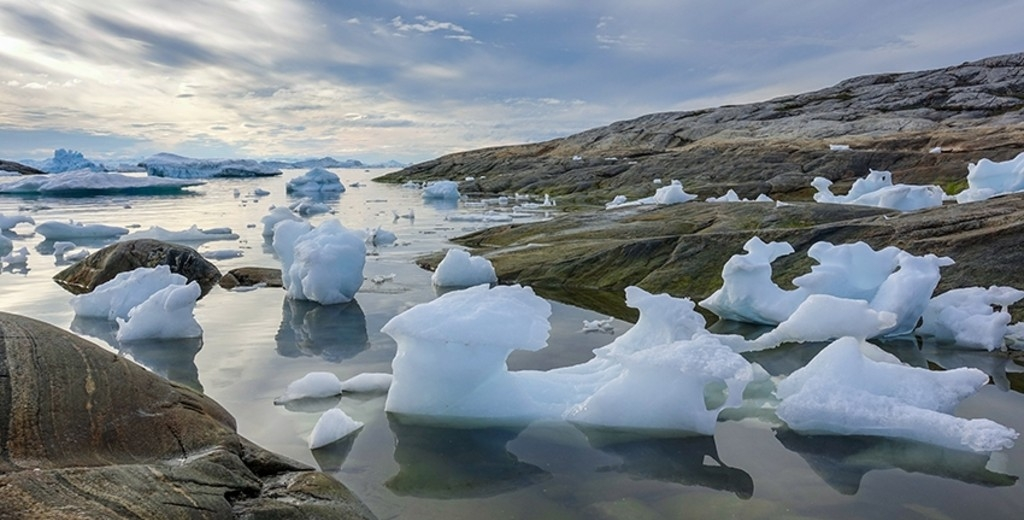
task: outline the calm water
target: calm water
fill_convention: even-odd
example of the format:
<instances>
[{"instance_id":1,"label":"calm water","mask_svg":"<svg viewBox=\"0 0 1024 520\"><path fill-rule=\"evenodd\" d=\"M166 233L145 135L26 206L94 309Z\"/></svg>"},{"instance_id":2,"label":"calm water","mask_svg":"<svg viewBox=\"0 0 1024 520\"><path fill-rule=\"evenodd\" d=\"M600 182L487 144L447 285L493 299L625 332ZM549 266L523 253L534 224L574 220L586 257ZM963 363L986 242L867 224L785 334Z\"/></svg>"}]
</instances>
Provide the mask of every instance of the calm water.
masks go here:
<instances>
[{"instance_id":1,"label":"calm water","mask_svg":"<svg viewBox=\"0 0 1024 520\"><path fill-rule=\"evenodd\" d=\"M353 303L328 307L287 300L279 288L234 293L217 288L197 304L196 316L206 332L200 341L118 347L106 322L74 319L66 293L50 280L61 267L48 252L53 248L23 224L8 236L31 250L27 271L0 271L0 309L40 319L76 332L167 377L201 389L236 415L239 432L262 446L333 473L363 499L380 518L625 518L1016 518L1024 508L1024 439L1013 449L990 458L917 444L866 438L806 437L784 431L769 411L722 419L713 438L611 440L561 423L536 423L522 429L455 430L402 424L383 413L384 397L331 399L287 407L271 403L290 382L313 370L332 371L343 379L362 372L389 372L396 345L378 330L395 314L436 297L427 273L412 264L417 255L446 248L448 239L476 228L479 224L445 221L444 215L467 208L425 204L414 190L366 182L382 171L335 170L346 184L365 183L328 202L336 214L313 217L313 223L334 217L350 228L383 227L398 234L400 244L368 258L365 276L395 274L394 279L380 285L367 281ZM0 214L30 213L38 222L66 219L144 228L231 227L241 238L198 245L199 250L240 249L244 256L215 262L223 272L238 266L280 267L262 237L260 219L270 207L295 201L284 194L285 180L303 171L290 171L278 179L215 179L185 195L170 197L101 197L72 199L0 197ZM914 344L891 344L884 347L911 365L937 367L977 366L992 375L993 382L956 410L961 417L987 417L1024 433L1024 396L1010 388L1010 380L1020 381L1021 368L990 354L941 350ZM583 320L604 316L553 301L551 347L539 353L516 354L508 362L512 368L545 368L581 362L613 336L578 333ZM322 411L337 406L367 425L352 439L312 453L305 440ZM810 359L823 346L810 344L783 348L750 356L775 375L786 375ZM405 214L412 208L417 218L394 220L392 211ZM267 197L252 197L255 187L271 191ZM625 332L630 324L616 321L616 333Z\"/></svg>"}]
</instances>

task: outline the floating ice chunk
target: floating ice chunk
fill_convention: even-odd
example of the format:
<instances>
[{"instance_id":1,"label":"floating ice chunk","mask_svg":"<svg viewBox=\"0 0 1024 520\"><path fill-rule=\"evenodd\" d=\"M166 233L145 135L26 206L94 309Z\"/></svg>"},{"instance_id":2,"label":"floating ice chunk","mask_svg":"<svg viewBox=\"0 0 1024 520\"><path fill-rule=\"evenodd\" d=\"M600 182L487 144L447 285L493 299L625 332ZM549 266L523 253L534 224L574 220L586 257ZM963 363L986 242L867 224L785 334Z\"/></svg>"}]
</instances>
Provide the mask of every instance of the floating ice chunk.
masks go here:
<instances>
[{"instance_id":1,"label":"floating ice chunk","mask_svg":"<svg viewBox=\"0 0 1024 520\"><path fill-rule=\"evenodd\" d=\"M174 179L160 179L145 177L137 177L114 173L107 173L83 170L53 175L40 175L26 176L22 179L8 183L0 184L0 193L21 194L43 194L55 196L73 196L103 193L124 193L153 194L178 192L187 187L205 184L201 181Z\"/></svg>"},{"instance_id":2,"label":"floating ice chunk","mask_svg":"<svg viewBox=\"0 0 1024 520\"><path fill-rule=\"evenodd\" d=\"M865 300L842 298L824 294L813 294L808 296L792 314L774 329L757 338L753 343L759 349L771 348L787 342L825 341L846 336L865 339L877 336L896 325L897 317L894 313L874 310Z\"/></svg>"},{"instance_id":3,"label":"floating ice chunk","mask_svg":"<svg viewBox=\"0 0 1024 520\"><path fill-rule=\"evenodd\" d=\"M613 318L610 317L598 320L584 320L582 328L580 332L589 333L596 332L608 334L614 334Z\"/></svg>"},{"instance_id":4,"label":"floating ice chunk","mask_svg":"<svg viewBox=\"0 0 1024 520\"><path fill-rule=\"evenodd\" d=\"M318 371L311 372L289 384L286 388L284 394L274 399L274 404L281 404L295 400L311 398L323 398L341 395L343 391L342 383L334 373Z\"/></svg>"},{"instance_id":5,"label":"floating ice chunk","mask_svg":"<svg viewBox=\"0 0 1024 520\"><path fill-rule=\"evenodd\" d=\"M21 215L6 216L0 212L0 231L8 231L20 223L26 223L35 225L35 221L31 216Z\"/></svg>"},{"instance_id":6,"label":"floating ice chunk","mask_svg":"<svg viewBox=\"0 0 1024 520\"><path fill-rule=\"evenodd\" d=\"M320 448L349 436L363 427L363 423L353 419L340 409L334 408L325 412L316 423L310 435L309 442L309 448L312 450Z\"/></svg>"},{"instance_id":7,"label":"floating ice chunk","mask_svg":"<svg viewBox=\"0 0 1024 520\"><path fill-rule=\"evenodd\" d=\"M219 177L255 177L281 175L282 171L274 167L261 164L253 160L225 159L200 159L190 158L168 153L159 153L144 160L143 163L149 176L178 178L185 179Z\"/></svg>"},{"instance_id":8,"label":"floating ice chunk","mask_svg":"<svg viewBox=\"0 0 1024 520\"><path fill-rule=\"evenodd\" d=\"M1024 298L1024 291L1008 287L993 286L988 288L974 287L954 289L941 294L930 300L922 315L922 323L915 333L925 336L931 336L941 342L950 342L960 347L992 351L1001 348L1004 344L1004 339L1009 333L1010 315L1006 308Z\"/></svg>"},{"instance_id":9,"label":"floating ice chunk","mask_svg":"<svg viewBox=\"0 0 1024 520\"><path fill-rule=\"evenodd\" d=\"M483 257L477 256L471 256L467 251L452 248L448 250L444 258L438 265L431 278L433 285L440 287L468 287L481 284L488 284L497 282L497 277L490 261Z\"/></svg>"},{"instance_id":10,"label":"floating ice chunk","mask_svg":"<svg viewBox=\"0 0 1024 520\"><path fill-rule=\"evenodd\" d=\"M193 338L202 336L202 329L193 316L196 300L200 297L201 289L196 281L183 285L170 285L154 293L142 303L128 311L128 322L118 318L119 328L117 334L117 340L122 342L149 339Z\"/></svg>"},{"instance_id":11,"label":"floating ice chunk","mask_svg":"<svg viewBox=\"0 0 1024 520\"><path fill-rule=\"evenodd\" d=\"M856 180L848 193L841 196L833 194L830 189L832 182L822 177L815 177L810 184L818 191L814 195L814 201L825 203L850 204L872 206L903 211L913 211L941 205L946 193L939 187L934 185L907 185L903 184L893 185L890 172L870 170L868 176Z\"/></svg>"},{"instance_id":12,"label":"floating ice chunk","mask_svg":"<svg viewBox=\"0 0 1024 520\"><path fill-rule=\"evenodd\" d=\"M964 368L938 372L902 365L891 355L865 342L849 337L837 340L824 349L804 367L795 372L778 384L776 394L781 400L776 413L793 429L801 433L815 434L868 435L903 438L960 450L988 452L1010 448L1018 435L1015 431L986 419L964 419L949 415L958 403L988 382L988 376L978 369Z\"/></svg>"},{"instance_id":13,"label":"floating ice chunk","mask_svg":"<svg viewBox=\"0 0 1024 520\"><path fill-rule=\"evenodd\" d=\"M286 221L278 223L275 227L273 247L282 263L282 282L290 298L314 301L326 305L351 301L363 282L363 269L365 265L366 246L362 234L346 229L338 220L327 220L314 229L305 223Z\"/></svg>"},{"instance_id":14,"label":"floating ice chunk","mask_svg":"<svg viewBox=\"0 0 1024 520\"><path fill-rule=\"evenodd\" d=\"M402 218L413 220L415 219L415 213L413 209L409 209L406 213L400 214L396 211L392 209L392 213L394 216L394 222Z\"/></svg>"},{"instance_id":15,"label":"floating ice chunk","mask_svg":"<svg viewBox=\"0 0 1024 520\"><path fill-rule=\"evenodd\" d=\"M76 248L77 246L74 242L66 241L58 241L53 244L53 255L59 258L63 258L66 253Z\"/></svg>"},{"instance_id":16,"label":"floating ice chunk","mask_svg":"<svg viewBox=\"0 0 1024 520\"><path fill-rule=\"evenodd\" d=\"M829 147L830 151L850 151L851 149L852 148L848 145L842 144L829 144Z\"/></svg>"},{"instance_id":17,"label":"floating ice chunk","mask_svg":"<svg viewBox=\"0 0 1024 520\"><path fill-rule=\"evenodd\" d=\"M223 260L242 257L244 254L242 250L238 249L221 249L217 250L212 250L202 251L200 255L209 260Z\"/></svg>"},{"instance_id":18,"label":"floating ice chunk","mask_svg":"<svg viewBox=\"0 0 1024 520\"><path fill-rule=\"evenodd\" d=\"M454 181L443 180L434 182L430 184L423 189L422 196L425 199L441 199L458 200L461 196L458 190L458 184Z\"/></svg>"},{"instance_id":19,"label":"floating ice chunk","mask_svg":"<svg viewBox=\"0 0 1024 520\"><path fill-rule=\"evenodd\" d=\"M22 247L19 249L11 252L0 259L0 264L4 264L10 266L23 266L27 265L29 253L27 247Z\"/></svg>"},{"instance_id":20,"label":"floating ice chunk","mask_svg":"<svg viewBox=\"0 0 1024 520\"><path fill-rule=\"evenodd\" d=\"M56 241L61 240L100 238L114 238L128 233L128 229L121 227L98 224L85 224L73 221L66 222L48 221L36 226L35 231L43 236L48 240Z\"/></svg>"},{"instance_id":21,"label":"floating ice chunk","mask_svg":"<svg viewBox=\"0 0 1024 520\"><path fill-rule=\"evenodd\" d=\"M382 275L378 274L370 278L370 281L378 285L394 280L396 276L395 273L392 273L387 275Z\"/></svg>"},{"instance_id":22,"label":"floating ice chunk","mask_svg":"<svg viewBox=\"0 0 1024 520\"><path fill-rule=\"evenodd\" d=\"M663 205L684 203L696 198L698 196L684 192L681 181L673 180L669 186L664 186L657 189L654 196L649 199L653 204Z\"/></svg>"},{"instance_id":23,"label":"floating ice chunk","mask_svg":"<svg viewBox=\"0 0 1024 520\"><path fill-rule=\"evenodd\" d=\"M85 248L70 252L64 254L64 260L70 262L77 262L82 260L86 258L91 254L89 250Z\"/></svg>"},{"instance_id":24,"label":"floating ice chunk","mask_svg":"<svg viewBox=\"0 0 1024 520\"><path fill-rule=\"evenodd\" d=\"M967 188L956 195L957 203L964 203L984 200L998 195L1016 192L1024 190L1024 151L1013 159L1002 162L995 162L988 159L982 159L976 164L972 163L968 164Z\"/></svg>"},{"instance_id":25,"label":"floating ice chunk","mask_svg":"<svg viewBox=\"0 0 1024 520\"><path fill-rule=\"evenodd\" d=\"M392 245L397 241L397 237L393 232L383 229L380 225L376 228L366 230L366 236L365 240L368 245L372 247L379 247Z\"/></svg>"},{"instance_id":26,"label":"floating ice chunk","mask_svg":"<svg viewBox=\"0 0 1024 520\"><path fill-rule=\"evenodd\" d=\"M263 236L270 237L274 235L274 226L279 222L286 220L298 222L303 222L302 217L296 214L290 209L286 207L274 207L268 214L261 218L261 222L264 226L262 233Z\"/></svg>"},{"instance_id":27,"label":"floating ice chunk","mask_svg":"<svg viewBox=\"0 0 1024 520\"><path fill-rule=\"evenodd\" d=\"M723 268L723 286L699 304L724 319L772 325L785 321L807 296L808 291L799 288L792 291L782 290L772 279L771 263L776 259L794 252L792 246L784 242L771 242L766 244L758 237L753 237L744 244L745 255L735 255L728 260Z\"/></svg>"},{"instance_id":28,"label":"floating ice chunk","mask_svg":"<svg viewBox=\"0 0 1024 520\"><path fill-rule=\"evenodd\" d=\"M475 213L455 213L446 215L444 220L455 222L474 222L497 223L511 222L513 219L512 215L505 213L499 213L493 212Z\"/></svg>"},{"instance_id":29,"label":"floating ice chunk","mask_svg":"<svg viewBox=\"0 0 1024 520\"><path fill-rule=\"evenodd\" d=\"M340 193L345 191L345 188L336 174L323 168L318 167L310 170L301 176L291 179L286 185L286 192L291 193L311 194L324 193Z\"/></svg>"},{"instance_id":30,"label":"floating ice chunk","mask_svg":"<svg viewBox=\"0 0 1024 520\"><path fill-rule=\"evenodd\" d=\"M173 231L157 226L151 226L148 230L134 232L124 236L119 240L152 239L174 243L184 243L189 244L201 242L224 240L236 240L240 237L228 228L200 229L197 225L193 224L190 228L178 231Z\"/></svg>"},{"instance_id":31,"label":"floating ice chunk","mask_svg":"<svg viewBox=\"0 0 1024 520\"><path fill-rule=\"evenodd\" d=\"M941 277L939 268L954 264L953 260L947 257L938 257L932 254L916 256L901 251L898 256L899 269L888 276L869 303L872 308L879 311L893 313L897 319L896 323L889 329L882 331L881 335L894 336L909 334L915 329Z\"/></svg>"},{"instance_id":32,"label":"floating ice chunk","mask_svg":"<svg viewBox=\"0 0 1024 520\"><path fill-rule=\"evenodd\" d=\"M253 192L253 196L260 197L270 195L271 192L267 190L260 188L255 188Z\"/></svg>"},{"instance_id":33,"label":"floating ice chunk","mask_svg":"<svg viewBox=\"0 0 1024 520\"><path fill-rule=\"evenodd\" d=\"M70 302L72 308L77 316L113 320L118 318L127 319L132 308L142 303L160 290L173 285L183 286L188 281L185 276L172 272L167 264L151 268L140 267L133 270L119 273L112 279L98 286L91 292L73 296Z\"/></svg>"},{"instance_id":34,"label":"floating ice chunk","mask_svg":"<svg viewBox=\"0 0 1024 520\"><path fill-rule=\"evenodd\" d=\"M330 212L331 210L327 204L307 198L304 198L290 205L289 209L303 217L307 217Z\"/></svg>"},{"instance_id":35,"label":"floating ice chunk","mask_svg":"<svg viewBox=\"0 0 1024 520\"><path fill-rule=\"evenodd\" d=\"M396 340L398 351L392 363L393 379L385 405L388 412L410 415L455 419L485 419L501 421L527 421L545 414L527 394L520 376L507 371L506 358L514 349L537 350L545 347L550 327L548 319L552 311L548 302L534 295L531 289L518 286L496 286L479 285L464 290L447 293L432 301L418 305L392 318L381 330ZM561 408L547 413L559 414Z\"/></svg>"},{"instance_id":36,"label":"floating ice chunk","mask_svg":"<svg viewBox=\"0 0 1024 520\"><path fill-rule=\"evenodd\" d=\"M706 202L716 203L727 202L751 202L751 199L741 198L738 195L733 189L729 189L726 194L720 197L710 197L706 199ZM753 200L756 202L773 202L775 201L765 194L760 194Z\"/></svg>"},{"instance_id":37,"label":"floating ice chunk","mask_svg":"<svg viewBox=\"0 0 1024 520\"><path fill-rule=\"evenodd\" d=\"M393 375L385 373L362 373L341 382L342 390L347 393L384 393L388 391L393 381Z\"/></svg>"},{"instance_id":38,"label":"floating ice chunk","mask_svg":"<svg viewBox=\"0 0 1024 520\"><path fill-rule=\"evenodd\" d=\"M8 238L6 236L0 235L0 255L5 255L9 253L13 248L13 242Z\"/></svg>"}]
</instances>

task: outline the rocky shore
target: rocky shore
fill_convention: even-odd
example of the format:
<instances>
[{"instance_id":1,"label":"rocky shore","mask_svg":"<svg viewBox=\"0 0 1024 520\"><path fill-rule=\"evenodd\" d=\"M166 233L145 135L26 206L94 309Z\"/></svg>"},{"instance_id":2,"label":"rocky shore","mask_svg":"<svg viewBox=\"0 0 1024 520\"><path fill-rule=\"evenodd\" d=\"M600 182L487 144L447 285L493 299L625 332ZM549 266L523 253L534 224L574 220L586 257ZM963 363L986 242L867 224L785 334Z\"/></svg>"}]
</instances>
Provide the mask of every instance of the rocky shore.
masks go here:
<instances>
[{"instance_id":1,"label":"rocky shore","mask_svg":"<svg viewBox=\"0 0 1024 520\"><path fill-rule=\"evenodd\" d=\"M944 269L940 290L967 285L1010 285L1024 288L1024 276L1011 267L1020 261L1024 197L1018 195L903 214L875 208L811 203L811 179L819 176L835 181L834 191L841 193L871 169L892 171L894 183L939 185L950 195L966 188L967 165L980 159L1007 160L1024 151L1024 53L995 57L938 70L858 77L821 90L752 104L696 111L653 114L547 142L470 151L441 157L382 177L379 181L395 182L474 178L459 185L462 192L551 194L568 212L548 222L490 228L455 240L490 258L502 282L523 282L555 296L564 290L617 289L634 284L649 290L702 299L719 285L722 265L752 236L792 242L798 253L780 260L776 269L780 281L808 268L805 249L815 241L852 242L860 239L876 247L894 245L916 254L929 253L951 256L957 264ZM681 180L686 191L704 199L734 189L741 197L754 199L760 193L791 204L691 202L670 206L604 210L604 204L618 194L634 199L652 195L656 181ZM430 268L440 257L432 255L420 263Z\"/></svg>"}]
</instances>

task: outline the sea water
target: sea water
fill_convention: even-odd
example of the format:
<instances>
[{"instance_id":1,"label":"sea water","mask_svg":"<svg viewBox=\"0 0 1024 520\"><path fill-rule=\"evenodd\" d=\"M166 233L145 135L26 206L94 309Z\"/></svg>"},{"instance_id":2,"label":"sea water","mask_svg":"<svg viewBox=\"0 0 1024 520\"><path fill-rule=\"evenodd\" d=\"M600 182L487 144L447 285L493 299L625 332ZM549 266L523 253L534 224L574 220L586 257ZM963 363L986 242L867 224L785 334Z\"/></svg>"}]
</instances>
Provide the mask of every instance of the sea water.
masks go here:
<instances>
[{"instance_id":1,"label":"sea water","mask_svg":"<svg viewBox=\"0 0 1024 520\"><path fill-rule=\"evenodd\" d=\"M363 372L389 372L396 344L378 330L397 313L437 297L428 273L414 264L417 257L453 246L447 240L479 228L485 224L445 220L455 212L482 211L478 206L449 201L424 202L417 190L370 181L384 171L335 170L349 189L325 201L333 213L311 217L314 224L331 217L354 229L381 227L398 235L398 245L370 251L365 271L366 281L352 303L328 306L289 300L281 289L265 288L240 293L216 288L197 304L195 315L204 330L203 339L118 345L109 322L75 318L68 302L71 296L50 279L65 267L50 254L53 247L24 223L5 235L31 251L27 268L0 271L0 309L36 318L73 331L160 374L204 392L234 414L241 434L268 449L332 473L354 491L381 518L769 518L1011 518L1024 511L1024 443L991 457L942 449L921 444L864 437L800 436L786 430L770 412L734 421L724 415L714 435L673 439L625 438L581 431L564 423L536 423L520 429L460 429L404 424L383 412L385 396L342 397L275 406L272 400L292 381L312 371L333 371L341 380ZM259 222L272 205L287 205L299 199L285 193L285 181L305 171L295 170L274 178L216 179L175 196L105 196L72 198L0 196L0 214L29 214L38 222L66 219L131 227L133 231L157 225L171 230L230 227L239 239L193 244L199 251L238 249L242 256L213 262L224 272L242 266L279 267ZM1024 401L1021 369L997 354L945 350L912 342L882 345L907 363L939 369L972 366L986 370L994 381L956 410L961 417L986 417L1024 432ZM536 353L516 353L508 360L511 369L544 369L583 362L614 336L581 333L582 322L605 316L572 304L573 293L561 293L553 305L550 347ZM336 406L366 426L354 436L323 449L309 451L306 440L321 412ZM823 344L788 345L748 356L779 378L809 362ZM622 334L630 324L616 319L615 334ZM81 242L92 251L109 242ZM388 279L380 284L369 280L378 275ZM271 194L255 197L257 187ZM529 219L547 218L541 211Z\"/></svg>"}]
</instances>

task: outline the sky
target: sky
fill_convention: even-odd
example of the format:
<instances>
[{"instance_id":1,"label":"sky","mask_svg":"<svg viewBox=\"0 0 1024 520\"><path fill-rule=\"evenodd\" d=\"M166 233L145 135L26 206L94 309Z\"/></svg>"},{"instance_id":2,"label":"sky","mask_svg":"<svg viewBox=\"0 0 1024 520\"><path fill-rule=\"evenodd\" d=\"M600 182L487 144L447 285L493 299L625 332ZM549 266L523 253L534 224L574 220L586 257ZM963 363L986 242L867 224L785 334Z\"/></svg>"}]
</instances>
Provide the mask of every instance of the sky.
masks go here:
<instances>
[{"instance_id":1,"label":"sky","mask_svg":"<svg viewBox=\"0 0 1024 520\"><path fill-rule=\"evenodd\" d=\"M46 159L57 148L75 149L96 160L144 157L162 151L203 158L297 158L331 156L344 160L420 162L453 152L490 146L542 141L654 112L697 109L757 101L826 87L856 75L946 67L994 55L1024 51L1018 23L1024 19L1024 3L1017 0L813 0L578 0L420 0L177 0L0 0L0 159Z\"/></svg>"}]
</instances>

